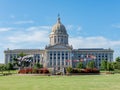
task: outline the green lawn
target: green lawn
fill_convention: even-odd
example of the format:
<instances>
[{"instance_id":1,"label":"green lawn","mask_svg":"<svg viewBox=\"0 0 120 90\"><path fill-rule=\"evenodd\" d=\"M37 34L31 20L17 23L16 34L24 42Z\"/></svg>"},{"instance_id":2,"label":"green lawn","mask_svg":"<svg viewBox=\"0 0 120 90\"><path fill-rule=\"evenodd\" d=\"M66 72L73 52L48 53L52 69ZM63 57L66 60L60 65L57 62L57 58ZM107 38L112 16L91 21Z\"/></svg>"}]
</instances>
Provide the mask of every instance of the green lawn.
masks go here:
<instances>
[{"instance_id":1,"label":"green lawn","mask_svg":"<svg viewBox=\"0 0 120 90\"><path fill-rule=\"evenodd\" d=\"M87 75L71 76L13 76L15 75L11 76L0 76L0 90L120 90L120 74L116 74L112 75Z\"/></svg>"}]
</instances>

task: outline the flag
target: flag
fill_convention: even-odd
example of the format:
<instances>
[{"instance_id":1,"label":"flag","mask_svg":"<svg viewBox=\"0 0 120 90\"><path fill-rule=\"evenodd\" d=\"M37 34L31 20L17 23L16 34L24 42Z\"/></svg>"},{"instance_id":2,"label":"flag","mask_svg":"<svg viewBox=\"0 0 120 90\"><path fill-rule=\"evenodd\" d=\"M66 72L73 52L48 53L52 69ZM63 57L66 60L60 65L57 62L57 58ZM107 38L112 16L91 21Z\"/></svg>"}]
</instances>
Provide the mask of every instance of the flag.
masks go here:
<instances>
[{"instance_id":1,"label":"flag","mask_svg":"<svg viewBox=\"0 0 120 90\"><path fill-rule=\"evenodd\" d=\"M89 55L87 53L86 58L89 58Z\"/></svg>"},{"instance_id":2,"label":"flag","mask_svg":"<svg viewBox=\"0 0 120 90\"><path fill-rule=\"evenodd\" d=\"M84 60L85 59L80 59L80 62L83 62Z\"/></svg>"},{"instance_id":3,"label":"flag","mask_svg":"<svg viewBox=\"0 0 120 90\"><path fill-rule=\"evenodd\" d=\"M73 60L73 62L79 62L79 60Z\"/></svg>"},{"instance_id":4,"label":"flag","mask_svg":"<svg viewBox=\"0 0 120 90\"><path fill-rule=\"evenodd\" d=\"M96 59L96 56L92 55L88 55L86 56L88 60L91 60Z\"/></svg>"},{"instance_id":5,"label":"flag","mask_svg":"<svg viewBox=\"0 0 120 90\"><path fill-rule=\"evenodd\" d=\"M84 58L84 62L85 61L88 59Z\"/></svg>"},{"instance_id":6,"label":"flag","mask_svg":"<svg viewBox=\"0 0 120 90\"><path fill-rule=\"evenodd\" d=\"M70 60L66 60L66 62L70 62Z\"/></svg>"},{"instance_id":7,"label":"flag","mask_svg":"<svg viewBox=\"0 0 120 90\"><path fill-rule=\"evenodd\" d=\"M96 59L97 58L93 55L90 55L91 60L92 59Z\"/></svg>"}]
</instances>

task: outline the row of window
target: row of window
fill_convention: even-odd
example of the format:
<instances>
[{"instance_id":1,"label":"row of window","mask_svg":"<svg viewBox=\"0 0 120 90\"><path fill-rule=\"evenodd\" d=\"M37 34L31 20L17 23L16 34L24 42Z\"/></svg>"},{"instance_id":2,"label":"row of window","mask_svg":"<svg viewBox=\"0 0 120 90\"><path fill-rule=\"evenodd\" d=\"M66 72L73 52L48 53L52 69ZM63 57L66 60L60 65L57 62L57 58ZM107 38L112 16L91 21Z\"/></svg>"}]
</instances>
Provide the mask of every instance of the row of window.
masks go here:
<instances>
[{"instance_id":1,"label":"row of window","mask_svg":"<svg viewBox=\"0 0 120 90\"><path fill-rule=\"evenodd\" d=\"M54 53L54 54L50 53L50 56L55 55L53 56L57 55L60 56L60 54L61 53L56 53L58 54ZM61 55L63 56L66 55L67 57L68 53L64 53L66 54L62 53Z\"/></svg>"},{"instance_id":2,"label":"row of window","mask_svg":"<svg viewBox=\"0 0 120 90\"><path fill-rule=\"evenodd\" d=\"M18 58L20 56L16 54L13 55L10 55L10 58ZM34 55L34 58L40 58L40 55ZM9 55L6 55L7 58Z\"/></svg>"},{"instance_id":3,"label":"row of window","mask_svg":"<svg viewBox=\"0 0 120 90\"><path fill-rule=\"evenodd\" d=\"M66 36L65 38L61 37L56 38L56 37L55 35L54 40L55 44L57 40L59 42L65 43L64 39L66 39Z\"/></svg>"},{"instance_id":4,"label":"row of window","mask_svg":"<svg viewBox=\"0 0 120 90\"><path fill-rule=\"evenodd\" d=\"M79 53L74 53L75 56L84 56L88 55L101 56L106 56L110 55L111 56L113 54L104 53L98 54L100 53L93 53L95 54L91 53L93 54L86 53L88 54L83 53L85 54Z\"/></svg>"},{"instance_id":5,"label":"row of window","mask_svg":"<svg viewBox=\"0 0 120 90\"><path fill-rule=\"evenodd\" d=\"M55 59L53 60L57 59L60 60L60 57L50 57L50 59ZM68 59L67 55L66 57L61 57L61 59Z\"/></svg>"},{"instance_id":6,"label":"row of window","mask_svg":"<svg viewBox=\"0 0 120 90\"><path fill-rule=\"evenodd\" d=\"M60 60L59 58L58 60L52 59L54 60L50 59L50 62L57 62L55 61L60 62L60 61L64 62L65 60L64 59Z\"/></svg>"},{"instance_id":7,"label":"row of window","mask_svg":"<svg viewBox=\"0 0 120 90\"><path fill-rule=\"evenodd\" d=\"M68 53L68 51L50 51L47 53L52 53L50 54L55 53L60 53L58 54L63 53Z\"/></svg>"},{"instance_id":8,"label":"row of window","mask_svg":"<svg viewBox=\"0 0 120 90\"><path fill-rule=\"evenodd\" d=\"M87 56L78 56L76 57L83 58L87 58L89 56L85 55ZM97 57L109 57L107 56L94 56Z\"/></svg>"}]
</instances>

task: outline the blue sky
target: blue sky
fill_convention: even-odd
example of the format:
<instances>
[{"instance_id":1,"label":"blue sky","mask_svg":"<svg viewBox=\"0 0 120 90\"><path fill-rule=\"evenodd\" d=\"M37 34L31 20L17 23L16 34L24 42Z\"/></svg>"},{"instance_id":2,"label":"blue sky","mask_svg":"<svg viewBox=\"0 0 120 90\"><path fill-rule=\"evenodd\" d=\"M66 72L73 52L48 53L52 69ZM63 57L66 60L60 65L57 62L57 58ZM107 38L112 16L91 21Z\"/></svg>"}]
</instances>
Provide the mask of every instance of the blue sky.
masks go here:
<instances>
[{"instance_id":1,"label":"blue sky","mask_svg":"<svg viewBox=\"0 0 120 90\"><path fill-rule=\"evenodd\" d=\"M45 46L49 44L49 35L51 31L52 26L56 23L58 12L60 15L61 21L66 27L67 31L69 35L69 44L72 44L75 49L80 48L110 48L114 49L115 53L114 54L114 58L118 56L120 56L120 26L120 0L0 0L0 52L0 62L3 63L4 61L4 55L3 51L7 49L7 48L14 49L18 48L21 49L26 49L24 48L31 49L44 49Z\"/></svg>"}]
</instances>

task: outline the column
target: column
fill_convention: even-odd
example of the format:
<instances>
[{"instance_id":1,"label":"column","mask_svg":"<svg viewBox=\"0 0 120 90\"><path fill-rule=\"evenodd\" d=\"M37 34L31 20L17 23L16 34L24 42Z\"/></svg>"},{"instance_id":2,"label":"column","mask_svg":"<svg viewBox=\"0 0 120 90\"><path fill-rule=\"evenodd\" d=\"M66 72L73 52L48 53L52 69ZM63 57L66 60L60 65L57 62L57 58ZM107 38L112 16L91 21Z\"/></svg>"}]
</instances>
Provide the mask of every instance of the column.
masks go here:
<instances>
[{"instance_id":1,"label":"column","mask_svg":"<svg viewBox=\"0 0 120 90\"><path fill-rule=\"evenodd\" d=\"M58 36L56 36L56 43L58 43Z\"/></svg>"},{"instance_id":2,"label":"column","mask_svg":"<svg viewBox=\"0 0 120 90\"><path fill-rule=\"evenodd\" d=\"M46 58L47 67L50 67L50 60L48 50L46 53L47 60Z\"/></svg>"},{"instance_id":3,"label":"column","mask_svg":"<svg viewBox=\"0 0 120 90\"><path fill-rule=\"evenodd\" d=\"M7 54L6 60L6 64L10 62L9 59L10 61L10 54Z\"/></svg>"},{"instance_id":4,"label":"column","mask_svg":"<svg viewBox=\"0 0 120 90\"><path fill-rule=\"evenodd\" d=\"M61 52L60 57L60 67L62 67L62 56L63 52Z\"/></svg>"},{"instance_id":5,"label":"column","mask_svg":"<svg viewBox=\"0 0 120 90\"><path fill-rule=\"evenodd\" d=\"M54 51L55 56L53 56L57 58L55 59L53 60L56 60L56 68L58 65L57 54L57 50L56 53Z\"/></svg>"},{"instance_id":6,"label":"column","mask_svg":"<svg viewBox=\"0 0 120 90\"><path fill-rule=\"evenodd\" d=\"M64 51L64 68L66 65L66 53Z\"/></svg>"},{"instance_id":7,"label":"column","mask_svg":"<svg viewBox=\"0 0 120 90\"><path fill-rule=\"evenodd\" d=\"M36 53L35 61L36 59L36 63L38 63L38 58Z\"/></svg>"},{"instance_id":8,"label":"column","mask_svg":"<svg viewBox=\"0 0 120 90\"><path fill-rule=\"evenodd\" d=\"M56 52L56 57L55 55L56 59L56 68L58 68L58 59L57 50Z\"/></svg>"},{"instance_id":9,"label":"column","mask_svg":"<svg viewBox=\"0 0 120 90\"><path fill-rule=\"evenodd\" d=\"M54 63L55 62L53 58L54 58L53 54L54 54L52 50L52 66L55 66Z\"/></svg>"},{"instance_id":10,"label":"column","mask_svg":"<svg viewBox=\"0 0 120 90\"><path fill-rule=\"evenodd\" d=\"M69 61L70 59L70 53L68 51L68 59ZM70 62L68 61L67 64L67 66L70 66Z\"/></svg>"},{"instance_id":11,"label":"column","mask_svg":"<svg viewBox=\"0 0 120 90\"><path fill-rule=\"evenodd\" d=\"M108 61L111 61L110 55L111 56L109 52L108 57Z\"/></svg>"},{"instance_id":12,"label":"column","mask_svg":"<svg viewBox=\"0 0 120 90\"><path fill-rule=\"evenodd\" d=\"M73 57L72 52L70 52L70 65L72 68L72 61Z\"/></svg>"}]
</instances>

